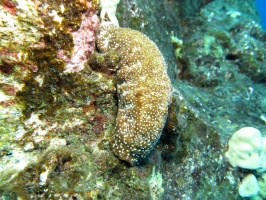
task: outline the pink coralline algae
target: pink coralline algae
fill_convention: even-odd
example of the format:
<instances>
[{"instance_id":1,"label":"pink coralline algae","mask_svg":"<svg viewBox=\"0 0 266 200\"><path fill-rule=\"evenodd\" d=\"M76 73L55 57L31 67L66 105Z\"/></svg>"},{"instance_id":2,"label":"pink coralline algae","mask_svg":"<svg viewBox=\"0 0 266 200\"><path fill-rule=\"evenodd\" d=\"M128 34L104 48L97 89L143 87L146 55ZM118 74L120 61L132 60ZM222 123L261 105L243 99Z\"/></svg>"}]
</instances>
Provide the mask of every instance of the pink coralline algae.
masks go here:
<instances>
[{"instance_id":1,"label":"pink coralline algae","mask_svg":"<svg viewBox=\"0 0 266 200\"><path fill-rule=\"evenodd\" d=\"M74 45L74 49L71 58L68 58L68 57L64 55L64 51L59 49L58 53L58 57L63 59L68 62L67 63L66 68L66 72L77 72L82 70L84 66L84 64L87 60L89 55L94 51L96 36L95 38L97 27L98 29L99 20L96 14L96 12L92 7L91 3L90 2L86 5L88 5L88 10L82 16L82 21L80 27L77 31L71 33L73 38Z\"/></svg>"}]
</instances>

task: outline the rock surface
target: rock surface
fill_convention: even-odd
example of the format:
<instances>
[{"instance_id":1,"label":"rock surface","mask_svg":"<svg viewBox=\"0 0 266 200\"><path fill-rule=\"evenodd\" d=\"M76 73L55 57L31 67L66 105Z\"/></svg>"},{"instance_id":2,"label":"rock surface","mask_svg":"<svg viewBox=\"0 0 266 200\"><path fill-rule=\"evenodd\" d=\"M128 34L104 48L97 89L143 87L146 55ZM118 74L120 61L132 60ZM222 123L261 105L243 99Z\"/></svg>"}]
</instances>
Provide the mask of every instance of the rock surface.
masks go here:
<instances>
[{"instance_id":1,"label":"rock surface","mask_svg":"<svg viewBox=\"0 0 266 200\"><path fill-rule=\"evenodd\" d=\"M115 133L115 122L117 114L116 78L111 71L97 70L97 66L89 66L96 62L87 62L93 50L94 42L85 43L91 45L75 64L85 63L82 67L74 68L66 73L65 69L77 49L77 39L73 33L79 33L80 27L95 27L81 25L85 15L96 16L100 12L99 1L95 0L86 2L82 0L68 1L47 0L43 1L17 0L2 0L0 7L0 52L0 196L4 199L148 199L158 195L163 199L242 199L238 193L238 187L241 181L249 172L232 167L224 156L227 149L227 142L234 132L242 127L251 126L259 129L264 137L266 133L265 64L266 36L260 25L253 1L216 0L148 1L140 0L119 2L117 10L117 16L121 27L129 27L144 33L156 43L165 58L173 88L173 103L170 107L166 126L158 142L142 165L131 167L122 162L112 153L109 142ZM259 188L265 188L265 175L257 174ZM106 54L112 66L118 59L116 54ZM265 193L262 189L255 198L265 198ZM172 36L178 38L179 43L171 43ZM105 63L103 69L107 69L105 60L95 63Z\"/></svg>"}]
</instances>

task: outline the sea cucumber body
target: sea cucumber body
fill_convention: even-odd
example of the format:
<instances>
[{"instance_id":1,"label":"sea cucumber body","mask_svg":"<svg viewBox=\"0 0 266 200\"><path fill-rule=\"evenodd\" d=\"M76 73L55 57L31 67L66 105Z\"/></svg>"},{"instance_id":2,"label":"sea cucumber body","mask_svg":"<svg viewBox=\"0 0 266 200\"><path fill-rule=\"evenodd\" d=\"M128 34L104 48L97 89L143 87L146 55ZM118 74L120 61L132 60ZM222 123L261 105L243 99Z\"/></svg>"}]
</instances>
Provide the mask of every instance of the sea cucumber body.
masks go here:
<instances>
[{"instance_id":1,"label":"sea cucumber body","mask_svg":"<svg viewBox=\"0 0 266 200\"><path fill-rule=\"evenodd\" d=\"M97 45L100 51L105 52L112 51L116 51L120 57L120 61L117 74L118 112L116 122L116 131L111 141L111 147L115 155L133 165L137 164L149 154L159 139L166 120L168 108L171 97L171 85L170 80L167 74L167 67L163 57L155 43L150 40L146 35L134 30L126 28L120 28L110 25L102 24L99 29L97 41Z\"/></svg>"}]
</instances>

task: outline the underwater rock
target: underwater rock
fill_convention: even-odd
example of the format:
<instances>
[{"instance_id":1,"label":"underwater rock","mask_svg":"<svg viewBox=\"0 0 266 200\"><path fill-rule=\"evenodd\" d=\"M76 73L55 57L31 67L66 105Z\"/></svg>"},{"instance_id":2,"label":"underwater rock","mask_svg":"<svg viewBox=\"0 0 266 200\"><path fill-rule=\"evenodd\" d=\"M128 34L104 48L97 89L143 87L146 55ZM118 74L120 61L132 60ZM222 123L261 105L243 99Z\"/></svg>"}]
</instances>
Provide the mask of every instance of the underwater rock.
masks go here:
<instances>
[{"instance_id":1,"label":"underwater rock","mask_svg":"<svg viewBox=\"0 0 266 200\"><path fill-rule=\"evenodd\" d=\"M158 48L146 35L134 30L126 28L118 28L109 24L100 25L97 41L98 48L103 52L112 51L116 51L121 59L118 67L117 76L118 110L116 122L116 132L113 137L111 143L111 147L116 156L120 159L128 162L133 165L138 163L147 156L154 147L160 136L165 123L169 104L171 97L171 83L166 71L167 67L163 57Z\"/></svg>"}]
</instances>

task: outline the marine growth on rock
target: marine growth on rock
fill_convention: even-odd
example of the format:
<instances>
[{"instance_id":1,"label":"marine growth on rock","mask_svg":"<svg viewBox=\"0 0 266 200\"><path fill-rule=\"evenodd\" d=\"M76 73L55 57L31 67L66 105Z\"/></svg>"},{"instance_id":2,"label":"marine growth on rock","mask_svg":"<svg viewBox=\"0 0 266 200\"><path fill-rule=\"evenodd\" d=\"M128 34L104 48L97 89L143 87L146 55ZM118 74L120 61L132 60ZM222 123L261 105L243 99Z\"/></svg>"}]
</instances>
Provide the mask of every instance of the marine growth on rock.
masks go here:
<instances>
[{"instance_id":1,"label":"marine growth on rock","mask_svg":"<svg viewBox=\"0 0 266 200\"><path fill-rule=\"evenodd\" d=\"M127 28L119 28L103 22L99 28L97 42L97 46L101 52L116 51L120 58L120 62L118 67L117 76L118 111L116 122L116 131L111 141L111 147L114 153L119 159L127 161L132 165L138 164L141 161L151 152L161 135L166 119L168 110L168 106L171 100L171 85L170 80L167 74L167 66L161 53L155 43L150 40L147 36L137 31Z\"/></svg>"}]
</instances>

